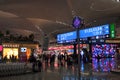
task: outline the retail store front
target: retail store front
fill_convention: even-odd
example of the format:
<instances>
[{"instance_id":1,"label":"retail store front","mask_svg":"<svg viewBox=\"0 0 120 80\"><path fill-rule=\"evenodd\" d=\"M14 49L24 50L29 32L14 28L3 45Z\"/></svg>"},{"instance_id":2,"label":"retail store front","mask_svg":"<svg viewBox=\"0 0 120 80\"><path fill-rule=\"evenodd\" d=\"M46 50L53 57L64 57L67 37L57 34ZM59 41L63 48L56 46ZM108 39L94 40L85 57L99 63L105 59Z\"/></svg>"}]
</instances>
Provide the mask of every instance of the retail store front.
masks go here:
<instances>
[{"instance_id":1,"label":"retail store front","mask_svg":"<svg viewBox=\"0 0 120 80\"><path fill-rule=\"evenodd\" d=\"M4 42L3 47L3 54L2 55L4 60L10 60L8 61L13 60L17 60L18 59L19 49L19 44L11 43L7 43L5 44Z\"/></svg>"},{"instance_id":2,"label":"retail store front","mask_svg":"<svg viewBox=\"0 0 120 80\"><path fill-rule=\"evenodd\" d=\"M18 61L22 62L26 62L29 58L31 53L31 49L36 49L38 46L38 44L26 44L20 43L22 44L18 43L3 43L1 47L0 46L1 51L1 55L4 61L10 61L8 62L20 60Z\"/></svg>"}]
</instances>

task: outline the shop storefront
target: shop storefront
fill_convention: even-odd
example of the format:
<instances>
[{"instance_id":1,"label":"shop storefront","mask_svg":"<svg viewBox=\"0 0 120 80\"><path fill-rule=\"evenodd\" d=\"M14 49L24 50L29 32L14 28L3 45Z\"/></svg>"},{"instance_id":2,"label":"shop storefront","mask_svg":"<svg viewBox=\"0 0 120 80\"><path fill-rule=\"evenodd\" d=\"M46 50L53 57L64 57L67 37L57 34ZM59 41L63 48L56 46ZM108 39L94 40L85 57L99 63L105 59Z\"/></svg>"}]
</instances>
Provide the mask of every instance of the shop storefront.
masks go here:
<instances>
[{"instance_id":1,"label":"shop storefront","mask_svg":"<svg viewBox=\"0 0 120 80\"><path fill-rule=\"evenodd\" d=\"M72 54L73 54L73 47L75 46L72 45L66 46L60 45L62 46L52 46L47 49L50 51L58 51L59 53L64 54L65 51L69 54L67 55Z\"/></svg>"},{"instance_id":2,"label":"shop storefront","mask_svg":"<svg viewBox=\"0 0 120 80\"><path fill-rule=\"evenodd\" d=\"M19 57L21 62L24 62L28 60L31 54L31 49L37 49L38 48L38 44L20 44L19 49Z\"/></svg>"},{"instance_id":3,"label":"shop storefront","mask_svg":"<svg viewBox=\"0 0 120 80\"><path fill-rule=\"evenodd\" d=\"M14 59L18 59L19 49L19 44L11 43L3 43L3 55L2 53L3 59L7 60Z\"/></svg>"},{"instance_id":4,"label":"shop storefront","mask_svg":"<svg viewBox=\"0 0 120 80\"><path fill-rule=\"evenodd\" d=\"M91 49L92 57L96 57L99 58L97 57L104 58L111 58L116 56L116 54L120 53L118 51L120 50L116 50L119 48L120 44L120 39L114 39L116 38L112 39L107 39L103 42L105 43L95 43L91 45Z\"/></svg>"},{"instance_id":5,"label":"shop storefront","mask_svg":"<svg viewBox=\"0 0 120 80\"><path fill-rule=\"evenodd\" d=\"M52 51L57 50L58 51L62 54L64 54L65 50L66 51L68 55L73 54L74 54L74 45L63 45L59 46L53 46L49 47L49 49L47 50ZM89 50L88 44L80 44L80 49L85 48L87 48ZM76 47L77 47L77 46L76 45Z\"/></svg>"},{"instance_id":6,"label":"shop storefront","mask_svg":"<svg viewBox=\"0 0 120 80\"><path fill-rule=\"evenodd\" d=\"M0 50L1 54L1 55L4 61L9 61L9 62L13 61L17 61L24 62L28 60L30 56L31 52L31 49L37 49L38 45L39 44L26 44L20 43L22 44L18 43L3 43L0 47L1 52Z\"/></svg>"},{"instance_id":7,"label":"shop storefront","mask_svg":"<svg viewBox=\"0 0 120 80\"><path fill-rule=\"evenodd\" d=\"M114 46L116 55L120 55L120 38L116 38L114 39L108 39L107 38L106 43L110 44L114 44L116 46L115 48Z\"/></svg>"}]
</instances>

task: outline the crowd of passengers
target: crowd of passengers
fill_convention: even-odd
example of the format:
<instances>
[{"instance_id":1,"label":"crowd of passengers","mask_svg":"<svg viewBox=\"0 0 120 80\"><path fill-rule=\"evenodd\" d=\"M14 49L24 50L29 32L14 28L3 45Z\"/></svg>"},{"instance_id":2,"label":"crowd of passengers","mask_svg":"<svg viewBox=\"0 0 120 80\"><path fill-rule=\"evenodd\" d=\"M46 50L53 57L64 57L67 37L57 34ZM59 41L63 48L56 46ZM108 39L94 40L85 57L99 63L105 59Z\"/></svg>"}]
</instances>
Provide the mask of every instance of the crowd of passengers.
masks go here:
<instances>
[{"instance_id":1,"label":"crowd of passengers","mask_svg":"<svg viewBox=\"0 0 120 80\"><path fill-rule=\"evenodd\" d=\"M57 56L54 52L54 54L46 54L48 53L41 54L34 53L36 52L33 50L29 59L29 61L33 64L32 67L33 71L35 71L35 67L37 66L39 71L41 71L42 64L44 61L46 65L47 64L53 65L57 60L58 65L63 66L68 65L66 66L71 66L71 65L79 63L78 62L78 54L74 54L68 55L69 54L65 51L62 55L59 51ZM90 62L90 55L88 55L88 53L86 49L83 49L84 53L84 54L82 57L80 54L80 60L81 58L83 62L86 63Z\"/></svg>"}]
</instances>

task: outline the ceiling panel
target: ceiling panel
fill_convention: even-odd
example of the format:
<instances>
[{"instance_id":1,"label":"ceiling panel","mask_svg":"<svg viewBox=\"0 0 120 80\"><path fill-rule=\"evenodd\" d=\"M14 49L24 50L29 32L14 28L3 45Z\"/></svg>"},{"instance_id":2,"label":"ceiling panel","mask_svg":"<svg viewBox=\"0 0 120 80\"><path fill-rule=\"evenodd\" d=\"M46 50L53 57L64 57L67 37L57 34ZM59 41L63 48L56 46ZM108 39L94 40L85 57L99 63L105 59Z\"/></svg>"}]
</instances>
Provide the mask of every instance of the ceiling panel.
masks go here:
<instances>
[{"instance_id":1,"label":"ceiling panel","mask_svg":"<svg viewBox=\"0 0 120 80\"><path fill-rule=\"evenodd\" d=\"M114 22L119 22L120 18L120 4L119 0L51 0L53 1L49 0L0 0L0 29L4 29L5 30L10 29L14 31L15 32L14 28L15 29L25 30L31 32L37 32L36 34L40 33L41 34L40 36L44 35L42 34L48 34L51 39L55 39L55 36L59 33L61 33L74 30L71 24L72 24L72 20L74 16L78 16L84 19L85 23L85 26L82 28L91 27L97 25ZM20 33L22 33L21 31Z\"/></svg>"}]
</instances>

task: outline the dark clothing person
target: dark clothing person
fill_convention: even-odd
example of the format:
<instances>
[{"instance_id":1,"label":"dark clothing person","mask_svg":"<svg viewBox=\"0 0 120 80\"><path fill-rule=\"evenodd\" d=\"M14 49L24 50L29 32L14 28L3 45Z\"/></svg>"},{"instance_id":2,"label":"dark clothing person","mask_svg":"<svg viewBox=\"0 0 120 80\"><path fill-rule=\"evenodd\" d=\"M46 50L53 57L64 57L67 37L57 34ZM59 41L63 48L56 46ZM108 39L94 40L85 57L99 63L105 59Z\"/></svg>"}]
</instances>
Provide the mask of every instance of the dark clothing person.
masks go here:
<instances>
[{"instance_id":1,"label":"dark clothing person","mask_svg":"<svg viewBox=\"0 0 120 80\"><path fill-rule=\"evenodd\" d=\"M36 59L34 55L34 51L33 53L34 50L33 50L30 56L29 61L31 64L32 62L32 71L35 72L35 67L37 63L36 64Z\"/></svg>"}]
</instances>

